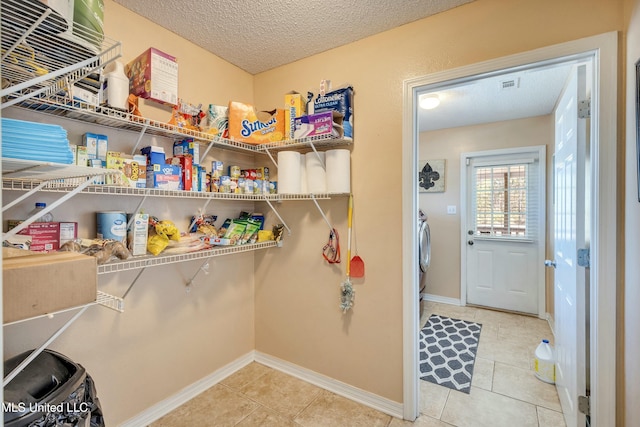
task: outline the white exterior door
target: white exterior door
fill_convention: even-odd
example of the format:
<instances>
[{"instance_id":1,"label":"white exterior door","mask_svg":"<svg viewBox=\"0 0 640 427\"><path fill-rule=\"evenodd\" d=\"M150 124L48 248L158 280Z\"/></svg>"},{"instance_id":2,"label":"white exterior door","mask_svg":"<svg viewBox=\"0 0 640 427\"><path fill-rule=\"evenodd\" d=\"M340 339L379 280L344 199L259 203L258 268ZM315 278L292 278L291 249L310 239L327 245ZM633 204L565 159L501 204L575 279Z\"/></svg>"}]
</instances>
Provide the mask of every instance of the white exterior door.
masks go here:
<instances>
[{"instance_id":1,"label":"white exterior door","mask_svg":"<svg viewBox=\"0 0 640 427\"><path fill-rule=\"evenodd\" d=\"M526 148L463 154L466 194L465 198L466 212L463 224L463 257L465 261L463 279L466 283L466 303L538 315L544 314L544 270L542 266L545 242L544 202L546 148L542 146Z\"/></svg>"},{"instance_id":2,"label":"white exterior door","mask_svg":"<svg viewBox=\"0 0 640 427\"><path fill-rule=\"evenodd\" d=\"M586 159L587 119L578 119L578 102L586 98L586 66L575 67L555 111L556 130L555 137L553 228L554 260L548 264L555 263L554 282L554 302L556 365L556 384L567 426L585 426L585 416L578 411L578 395L585 395L586 385L585 354L587 350L585 334L586 298L585 268L578 265L578 248L586 248L585 223L586 215L585 192L588 182L585 178Z\"/></svg>"}]
</instances>

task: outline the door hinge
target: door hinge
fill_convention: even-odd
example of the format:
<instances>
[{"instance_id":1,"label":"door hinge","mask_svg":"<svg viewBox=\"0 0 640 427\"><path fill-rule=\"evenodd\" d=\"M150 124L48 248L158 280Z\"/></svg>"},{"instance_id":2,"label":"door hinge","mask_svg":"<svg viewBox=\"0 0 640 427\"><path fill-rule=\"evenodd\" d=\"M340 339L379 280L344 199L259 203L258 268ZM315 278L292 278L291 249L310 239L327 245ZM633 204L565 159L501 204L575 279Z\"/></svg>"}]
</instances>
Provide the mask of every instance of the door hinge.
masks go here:
<instances>
[{"instance_id":1,"label":"door hinge","mask_svg":"<svg viewBox=\"0 0 640 427\"><path fill-rule=\"evenodd\" d=\"M578 399L578 410L582 413L588 416L590 416L590 397L588 396L579 396Z\"/></svg>"},{"instance_id":2,"label":"door hinge","mask_svg":"<svg viewBox=\"0 0 640 427\"><path fill-rule=\"evenodd\" d=\"M589 268L590 266L590 249L586 248L587 249L578 249L577 257L578 265L582 267Z\"/></svg>"},{"instance_id":3,"label":"door hinge","mask_svg":"<svg viewBox=\"0 0 640 427\"><path fill-rule=\"evenodd\" d=\"M579 102L578 107L578 118L585 119L591 118L591 100L583 100Z\"/></svg>"}]
</instances>

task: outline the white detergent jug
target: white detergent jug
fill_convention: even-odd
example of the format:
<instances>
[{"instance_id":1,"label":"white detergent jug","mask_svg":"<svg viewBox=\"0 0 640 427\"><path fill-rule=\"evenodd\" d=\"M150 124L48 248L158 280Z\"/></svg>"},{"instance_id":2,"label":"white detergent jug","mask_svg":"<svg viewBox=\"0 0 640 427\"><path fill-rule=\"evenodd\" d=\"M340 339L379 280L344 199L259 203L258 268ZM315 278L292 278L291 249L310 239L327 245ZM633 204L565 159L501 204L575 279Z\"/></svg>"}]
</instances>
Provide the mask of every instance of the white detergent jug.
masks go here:
<instances>
[{"instance_id":1,"label":"white detergent jug","mask_svg":"<svg viewBox=\"0 0 640 427\"><path fill-rule=\"evenodd\" d=\"M107 104L111 107L123 110L127 110L128 106L129 84L129 80L124 71L123 63L116 61L115 64L115 69L105 75L105 86L103 86L103 95Z\"/></svg>"},{"instance_id":2,"label":"white detergent jug","mask_svg":"<svg viewBox=\"0 0 640 427\"><path fill-rule=\"evenodd\" d=\"M553 348L552 348L547 339L543 339L536 349L535 352L535 367L534 371L537 378L547 383L555 384L555 361Z\"/></svg>"}]
</instances>

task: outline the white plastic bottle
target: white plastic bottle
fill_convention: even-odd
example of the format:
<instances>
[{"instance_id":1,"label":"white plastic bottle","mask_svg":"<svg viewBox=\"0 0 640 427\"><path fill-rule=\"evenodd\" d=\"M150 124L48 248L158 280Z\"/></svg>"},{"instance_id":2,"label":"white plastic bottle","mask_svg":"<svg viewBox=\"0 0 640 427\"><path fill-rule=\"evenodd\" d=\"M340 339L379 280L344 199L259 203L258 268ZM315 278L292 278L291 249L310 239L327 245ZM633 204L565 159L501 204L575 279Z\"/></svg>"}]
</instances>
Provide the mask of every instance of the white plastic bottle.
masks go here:
<instances>
[{"instance_id":1,"label":"white plastic bottle","mask_svg":"<svg viewBox=\"0 0 640 427\"><path fill-rule=\"evenodd\" d=\"M53 215L49 212L46 213L42 215L39 214L46 208L46 203L40 202L36 202L35 205L35 209L31 211L28 215L29 219L33 216L37 216L37 218L35 222L52 222L53 220Z\"/></svg>"},{"instance_id":2,"label":"white plastic bottle","mask_svg":"<svg viewBox=\"0 0 640 427\"><path fill-rule=\"evenodd\" d=\"M129 80L124 71L124 67L122 63L116 60L115 65L115 69L105 75L106 81L105 79L104 95L106 98L107 105L113 108L123 110L127 110L128 105L129 87Z\"/></svg>"},{"instance_id":3,"label":"white plastic bottle","mask_svg":"<svg viewBox=\"0 0 640 427\"><path fill-rule=\"evenodd\" d=\"M536 349L535 352L535 376L542 381L552 384L555 384L555 360L553 348L552 348L547 339L543 339Z\"/></svg>"}]
</instances>

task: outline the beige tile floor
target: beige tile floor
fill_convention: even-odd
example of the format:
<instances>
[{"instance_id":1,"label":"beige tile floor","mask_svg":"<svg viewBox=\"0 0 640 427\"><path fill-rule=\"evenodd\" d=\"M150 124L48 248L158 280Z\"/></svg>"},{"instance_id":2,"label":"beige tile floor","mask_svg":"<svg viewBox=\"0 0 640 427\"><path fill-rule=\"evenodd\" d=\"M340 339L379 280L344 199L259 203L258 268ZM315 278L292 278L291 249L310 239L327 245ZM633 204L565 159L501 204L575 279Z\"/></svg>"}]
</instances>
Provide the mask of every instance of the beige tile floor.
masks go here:
<instances>
[{"instance_id":1,"label":"beige tile floor","mask_svg":"<svg viewBox=\"0 0 640 427\"><path fill-rule=\"evenodd\" d=\"M408 426L431 427L565 427L555 387L537 380L533 374L533 353L542 338L553 339L547 322L535 318L472 307L461 307L427 302L420 324L425 325L430 313L483 323L470 395L420 380L421 398L420 417L413 423L395 418L260 364L252 363L154 423L150 427L234 426L315 427L335 426L392 427Z\"/></svg>"}]
</instances>

